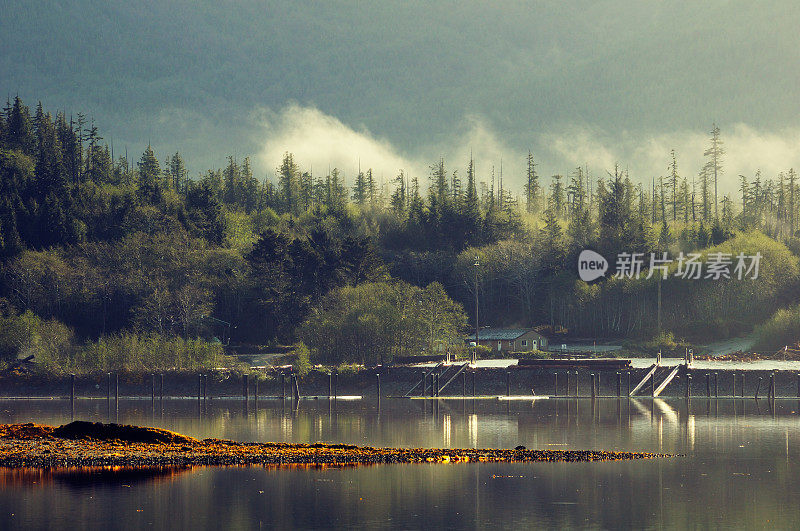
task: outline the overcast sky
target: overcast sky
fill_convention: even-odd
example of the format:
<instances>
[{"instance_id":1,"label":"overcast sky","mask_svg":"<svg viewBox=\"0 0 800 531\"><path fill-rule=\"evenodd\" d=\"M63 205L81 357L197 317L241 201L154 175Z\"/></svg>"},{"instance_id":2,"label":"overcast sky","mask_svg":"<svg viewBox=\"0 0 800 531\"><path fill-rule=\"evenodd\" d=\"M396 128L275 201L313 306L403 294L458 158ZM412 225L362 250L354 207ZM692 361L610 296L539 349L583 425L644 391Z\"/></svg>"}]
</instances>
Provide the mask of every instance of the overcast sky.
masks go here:
<instances>
[{"instance_id":1,"label":"overcast sky","mask_svg":"<svg viewBox=\"0 0 800 531\"><path fill-rule=\"evenodd\" d=\"M482 180L502 163L505 180L520 187L526 151L531 148L544 178L587 164L593 175L602 175L617 162L643 182L666 173L670 148L677 151L680 172L689 177L698 173L712 123L718 123L726 146L724 189L733 191L737 174L752 175L759 167L767 177L800 165L800 78L800 2L670 1L515 2L262 2L187 1L183 2L77 1L19 2L0 0L0 87L33 105L40 99L49 110L82 111L94 117L106 140L137 159L150 140L160 157L180 149L193 172L224 165L227 154L251 157L260 176L272 173L284 151L294 152L299 163L319 175L338 165L350 180L359 163L390 179L401 167L424 178L430 164L443 155L449 169L463 171L472 150Z\"/></svg>"}]
</instances>

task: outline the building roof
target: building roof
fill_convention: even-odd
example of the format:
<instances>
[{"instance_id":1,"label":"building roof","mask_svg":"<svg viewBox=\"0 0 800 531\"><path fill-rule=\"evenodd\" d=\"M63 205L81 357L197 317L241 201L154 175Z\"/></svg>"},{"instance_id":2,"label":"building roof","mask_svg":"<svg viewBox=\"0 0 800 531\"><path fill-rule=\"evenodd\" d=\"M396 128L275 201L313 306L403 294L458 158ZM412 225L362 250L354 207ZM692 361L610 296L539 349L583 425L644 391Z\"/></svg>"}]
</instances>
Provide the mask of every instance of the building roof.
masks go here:
<instances>
[{"instance_id":1,"label":"building roof","mask_svg":"<svg viewBox=\"0 0 800 531\"><path fill-rule=\"evenodd\" d=\"M523 329L513 329L491 328L479 330L478 340L514 340L527 333L534 330L529 328Z\"/></svg>"}]
</instances>

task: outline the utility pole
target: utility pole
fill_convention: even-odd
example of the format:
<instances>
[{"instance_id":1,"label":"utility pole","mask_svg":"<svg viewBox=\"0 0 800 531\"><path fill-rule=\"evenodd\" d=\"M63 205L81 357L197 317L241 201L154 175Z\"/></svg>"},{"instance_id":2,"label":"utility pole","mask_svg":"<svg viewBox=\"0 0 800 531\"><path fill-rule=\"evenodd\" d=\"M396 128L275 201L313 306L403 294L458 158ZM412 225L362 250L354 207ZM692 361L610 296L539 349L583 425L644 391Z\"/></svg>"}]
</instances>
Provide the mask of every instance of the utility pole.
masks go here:
<instances>
[{"instance_id":1,"label":"utility pole","mask_svg":"<svg viewBox=\"0 0 800 531\"><path fill-rule=\"evenodd\" d=\"M659 335L661 333L662 325L661 313L662 299L661 287L662 277L663 276L659 275L658 280L657 305L657 330Z\"/></svg>"},{"instance_id":2,"label":"utility pole","mask_svg":"<svg viewBox=\"0 0 800 531\"><path fill-rule=\"evenodd\" d=\"M476 254L475 259L475 324L475 342L474 361L477 361L477 351L479 343L479 330L478 311L479 307L478 290L478 278L479 258Z\"/></svg>"}]
</instances>

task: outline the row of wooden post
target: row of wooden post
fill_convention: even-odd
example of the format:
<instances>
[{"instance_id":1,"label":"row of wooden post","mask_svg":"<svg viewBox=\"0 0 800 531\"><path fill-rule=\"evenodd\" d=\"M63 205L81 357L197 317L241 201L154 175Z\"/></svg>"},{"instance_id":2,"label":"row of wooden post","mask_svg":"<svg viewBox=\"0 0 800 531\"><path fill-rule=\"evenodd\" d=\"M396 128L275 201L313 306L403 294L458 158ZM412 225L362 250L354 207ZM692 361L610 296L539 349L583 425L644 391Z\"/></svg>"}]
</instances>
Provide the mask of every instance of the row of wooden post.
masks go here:
<instances>
[{"instance_id":1,"label":"row of wooden post","mask_svg":"<svg viewBox=\"0 0 800 531\"><path fill-rule=\"evenodd\" d=\"M421 396L439 397L439 374L431 372L430 377L431 382L428 386L428 375L424 375ZM565 396L579 397L579 371L566 371L566 392ZM714 398L719 398L718 372L706 373L706 398L712 398L712 392ZM600 396L599 387L599 373L589 373L590 397L595 398ZM767 393L768 398L772 399L776 398L775 383L775 376L773 372L769 378ZM616 396L622 398L623 372L616 372ZM558 381L559 373L555 372L553 376L553 397L559 397ZM691 398L691 389L692 375L687 373L685 394L686 398ZM511 371L506 371L506 396L511 396ZM737 382L737 373L733 372L732 396L736 396ZM742 372L740 385L741 393L740 397L744 397L745 376ZM630 395L631 383L630 372L626 372L627 378L627 391L626 395ZM759 377L754 397L758 398L763 377ZM463 373L462 390L462 396L466 396L466 373ZM475 396L475 373L471 371L472 381L472 392L471 396ZM797 374L797 397L800 398L800 374ZM655 395L655 378L651 378L651 396ZM574 394L571 394L574 383ZM378 389L380 395L380 383Z\"/></svg>"},{"instance_id":2,"label":"row of wooden post","mask_svg":"<svg viewBox=\"0 0 800 531\"><path fill-rule=\"evenodd\" d=\"M115 401L119 401L119 374L107 373L107 400L111 401L112 387ZM156 381L158 376L159 384L159 399L163 401L164 395L164 378L163 374L151 374L151 400L156 401ZM208 375L202 373L198 375L198 385L197 396L198 400L206 400L208 397ZM290 374L291 398L299 399L299 387L298 380L296 375ZM242 378L242 395L245 400L249 400L249 378L246 373ZM75 389L76 375L70 373L70 400L74 401L76 397ZM281 374L282 397L286 398L284 374ZM255 397L257 401L259 396L258 385L258 379L254 383ZM329 396L332 385L333 384L329 384Z\"/></svg>"},{"instance_id":3,"label":"row of wooden post","mask_svg":"<svg viewBox=\"0 0 800 531\"><path fill-rule=\"evenodd\" d=\"M440 392L439 373L430 373L430 389L428 385L428 375L423 376L422 396L438 397ZM566 371L566 396L579 397L578 371L573 372ZM706 398L712 398L712 379L713 381L713 397L718 399L718 372L706 373ZM115 402L119 400L119 375L115 373L112 383L112 373L107 373L107 400L111 401L111 393L113 384ZM156 375L159 379L159 396L162 401L164 397L164 381L163 374L152 374L151 383L151 400L156 401ZM208 396L208 375L198 374L198 400L206 400ZM338 375L329 373L328 396L335 399L338 392ZM599 374L589 373L591 398L599 397ZM290 398L296 400L300 398L298 378L295 374L290 374ZM767 398L772 399L776 398L775 383L775 374L771 373L769 378ZM249 378L246 373L242 379L242 395L245 400L249 400ZM616 397L622 397L622 372L616 372ZM686 374L685 398L691 398L692 375ZM70 374L70 399L75 401L75 374ZM506 372L506 395L511 397L511 372ZM553 374L553 396L558 398L558 373ZM286 399L285 375L281 372L281 398ZM381 395L381 383L380 374L376 372L376 386L378 399ZM466 396L467 374L465 371L462 375L462 396ZM745 374L741 373L740 396L744 398ZM737 373L733 372L732 396L736 396ZM759 376L754 398L758 399L763 379ZM472 396L475 396L475 372L471 372L471 378ZM254 383L255 401L259 399L258 379ZM571 373L574 377L575 395L570 394L572 387L570 381ZM800 374L797 374L797 397L800 398ZM651 395L655 395L655 378L651 378ZM630 391L630 372L627 376L628 395Z\"/></svg>"}]
</instances>

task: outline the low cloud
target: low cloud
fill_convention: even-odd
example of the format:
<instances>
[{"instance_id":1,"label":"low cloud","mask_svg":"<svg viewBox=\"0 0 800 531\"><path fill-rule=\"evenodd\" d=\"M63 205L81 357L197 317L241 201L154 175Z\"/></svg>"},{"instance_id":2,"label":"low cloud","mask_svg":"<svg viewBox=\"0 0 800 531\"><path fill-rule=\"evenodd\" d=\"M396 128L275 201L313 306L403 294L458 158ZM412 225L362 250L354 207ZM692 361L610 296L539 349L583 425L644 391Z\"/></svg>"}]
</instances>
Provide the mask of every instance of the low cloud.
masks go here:
<instances>
[{"instance_id":1,"label":"low cloud","mask_svg":"<svg viewBox=\"0 0 800 531\"><path fill-rule=\"evenodd\" d=\"M478 181L491 182L492 170L498 179L502 168L505 186L521 194L524 179L527 151L512 147L501 140L501 135L479 116L467 116L454 131L452 140L438 145L424 146L414 153L403 153L388 140L375 135L364 127L354 128L316 108L291 105L279 112L263 111L259 119L262 125L257 162L268 175L273 175L285 152L293 153L302 170L325 176L330 168L338 167L344 174L347 184L351 186L359 166L365 171L370 167L378 177L389 181L401 170L418 177L422 188L427 187L430 166L443 156L449 173L456 169L464 180L470 155L475 159ZM699 131L683 131L648 136L629 132L609 133L598 128L572 127L557 133L538 134L532 138L531 146L543 184L547 186L553 173L568 175L578 166L586 166L594 177L604 176L618 163L635 181L650 183L652 178L667 175L671 149L675 149L680 176L696 177L705 161L703 154L709 144L709 133ZM736 193L740 173L750 178L760 169L764 178L773 178L792 167L800 170L800 129L789 129L773 132L761 131L742 123L720 129L725 151L720 188L722 193Z\"/></svg>"},{"instance_id":2,"label":"low cloud","mask_svg":"<svg viewBox=\"0 0 800 531\"><path fill-rule=\"evenodd\" d=\"M667 175L670 162L670 150L675 149L680 174L690 180L698 175L706 160L703 154L710 144L709 132L685 131L649 136L639 136L623 133L616 138L586 129L576 129L565 133L543 136L540 142L544 151L549 153L555 160L561 159L567 167L587 164L598 176L598 171L605 176L605 170L613 170L614 162L619 162L623 169L628 169L633 179L649 183L651 179ZM800 169L800 129L788 129L777 131L761 131L740 122L728 128L721 127L721 137L725 152L722 163L723 172L719 182L722 193L732 193L737 190L740 173L750 179L761 169L762 178L773 178L791 168Z\"/></svg>"},{"instance_id":3,"label":"low cloud","mask_svg":"<svg viewBox=\"0 0 800 531\"><path fill-rule=\"evenodd\" d=\"M378 138L365 129L357 130L346 125L339 120L314 108L292 105L277 114L266 112L264 123L266 138L258 157L262 166L267 169L268 175L281 164L284 153L290 152L304 171L312 171L317 175L326 175L329 168L338 168L343 172L348 183L352 183L359 166L365 171L370 167L378 176L382 175L388 180L397 175L400 169L411 171L421 171L417 163L400 153L388 141Z\"/></svg>"},{"instance_id":4,"label":"low cloud","mask_svg":"<svg viewBox=\"0 0 800 531\"><path fill-rule=\"evenodd\" d=\"M351 185L360 165L363 172L372 167L374 174L389 181L401 170L418 178L421 186L426 189L431 166L443 156L448 174L457 169L461 178L465 179L466 168L471 154L475 159L479 180L489 182L493 166L498 179L502 162L505 176L519 175L524 165L524 155L513 151L500 141L497 134L478 117L469 115L457 129L451 142L442 145L426 146L412 154L402 153L387 140L375 135L365 128L353 128L315 108L291 105L277 113L262 111L263 135L257 161L269 176L280 164L284 153L290 152L304 171L312 171L317 175L326 175L329 168L338 168L345 174L346 182Z\"/></svg>"}]
</instances>

